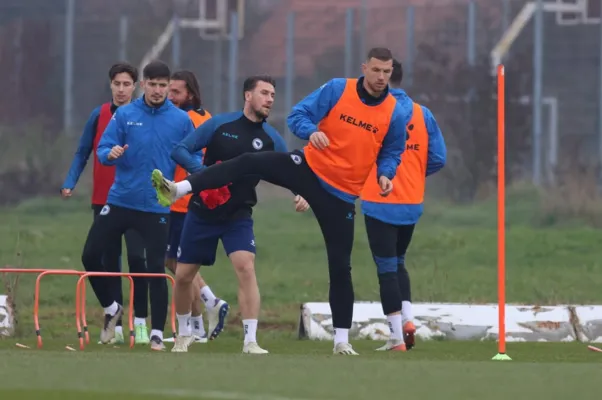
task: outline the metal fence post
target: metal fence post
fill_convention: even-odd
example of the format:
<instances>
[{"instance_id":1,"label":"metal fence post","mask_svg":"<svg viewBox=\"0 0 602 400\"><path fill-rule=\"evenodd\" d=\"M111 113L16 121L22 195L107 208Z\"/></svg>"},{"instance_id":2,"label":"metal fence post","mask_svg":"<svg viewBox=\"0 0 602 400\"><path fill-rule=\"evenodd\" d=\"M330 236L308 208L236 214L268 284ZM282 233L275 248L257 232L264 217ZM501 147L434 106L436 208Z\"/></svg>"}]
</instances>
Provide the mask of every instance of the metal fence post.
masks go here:
<instances>
[{"instance_id":1,"label":"metal fence post","mask_svg":"<svg viewBox=\"0 0 602 400\"><path fill-rule=\"evenodd\" d=\"M415 10L414 6L408 6L406 9L406 59L404 65L404 75L406 75L407 86L411 87L413 83L414 72L415 44Z\"/></svg>"},{"instance_id":2,"label":"metal fence post","mask_svg":"<svg viewBox=\"0 0 602 400\"><path fill-rule=\"evenodd\" d=\"M238 34L238 14L234 11L231 15L230 55L229 60L229 79L228 102L228 111L233 113L237 108L237 96L238 90L237 91L238 74L238 40L239 42Z\"/></svg>"},{"instance_id":3,"label":"metal fence post","mask_svg":"<svg viewBox=\"0 0 602 400\"><path fill-rule=\"evenodd\" d=\"M285 100L284 125L285 139L289 148L291 143L291 134L288 128L287 121L287 116L293 106L294 84L294 78L295 70L294 72L295 56L294 46L295 28L295 14L291 11L287 17L286 52L285 90Z\"/></svg>"},{"instance_id":4,"label":"metal fence post","mask_svg":"<svg viewBox=\"0 0 602 400\"><path fill-rule=\"evenodd\" d=\"M345 41L345 66L344 64L345 72L345 77L349 79L352 75L353 63L353 34L354 14L353 9L349 8L346 11L346 18Z\"/></svg>"},{"instance_id":5,"label":"metal fence post","mask_svg":"<svg viewBox=\"0 0 602 400\"><path fill-rule=\"evenodd\" d=\"M542 165L541 158L542 124L542 96L543 62L543 42L544 38L543 13L543 0L537 0L534 24L534 44L533 63L534 67L533 100L533 183L538 186L541 184L541 173Z\"/></svg>"},{"instance_id":6,"label":"metal fence post","mask_svg":"<svg viewBox=\"0 0 602 400\"><path fill-rule=\"evenodd\" d=\"M67 5L65 32L65 36L64 83L64 129L67 134L71 133L73 122L73 58L74 36L75 3L75 0L67 0Z\"/></svg>"}]
</instances>

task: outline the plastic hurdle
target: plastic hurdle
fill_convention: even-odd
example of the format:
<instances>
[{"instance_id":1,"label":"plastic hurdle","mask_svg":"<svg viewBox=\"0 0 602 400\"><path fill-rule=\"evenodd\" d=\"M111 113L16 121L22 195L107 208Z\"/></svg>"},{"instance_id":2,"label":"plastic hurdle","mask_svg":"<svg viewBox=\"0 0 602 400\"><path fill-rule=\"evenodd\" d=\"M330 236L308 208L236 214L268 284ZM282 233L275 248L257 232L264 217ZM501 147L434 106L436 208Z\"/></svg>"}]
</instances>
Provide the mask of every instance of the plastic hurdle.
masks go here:
<instances>
[{"instance_id":1,"label":"plastic hurdle","mask_svg":"<svg viewBox=\"0 0 602 400\"><path fill-rule=\"evenodd\" d=\"M166 278L172 283L172 293L175 284L175 280L172 276L167 274L147 273L119 273L97 272L88 272L81 275L77 282L76 289L76 323L81 350L85 349L84 338L82 334L82 325L87 344L89 340L85 310L86 308L86 299L85 278L92 276L102 276L127 277L130 281L130 303L129 312L130 334L130 349L135 345L135 336L133 324L133 302L134 294L133 277L158 278ZM176 335L176 322L175 299L172 294L171 311L171 325L174 339Z\"/></svg>"},{"instance_id":2,"label":"plastic hurdle","mask_svg":"<svg viewBox=\"0 0 602 400\"><path fill-rule=\"evenodd\" d=\"M34 296L34 310L33 314L35 330L37 338L38 348L42 348L42 340L39 322L39 298L41 276L50 275L81 275L85 273L81 271L62 269L38 269L16 268L0 268L0 273L30 274L38 273L39 274L36 281Z\"/></svg>"},{"instance_id":3,"label":"plastic hurdle","mask_svg":"<svg viewBox=\"0 0 602 400\"><path fill-rule=\"evenodd\" d=\"M44 276L51 275L62 275L79 276L84 274L84 271L68 270L61 270L47 269L39 274L37 278L36 277L34 296L34 320L35 330L37 338L37 344L38 348L42 348L43 344L39 322L39 314L40 292L41 280Z\"/></svg>"}]
</instances>

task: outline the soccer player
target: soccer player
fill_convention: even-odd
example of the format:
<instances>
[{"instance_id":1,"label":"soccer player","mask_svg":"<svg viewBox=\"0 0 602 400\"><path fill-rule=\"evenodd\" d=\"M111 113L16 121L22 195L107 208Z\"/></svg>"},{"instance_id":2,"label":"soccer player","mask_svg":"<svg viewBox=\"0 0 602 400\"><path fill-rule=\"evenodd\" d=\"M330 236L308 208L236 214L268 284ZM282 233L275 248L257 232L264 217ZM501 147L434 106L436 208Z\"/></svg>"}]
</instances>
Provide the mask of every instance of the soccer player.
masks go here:
<instances>
[{"instance_id":1,"label":"soccer player","mask_svg":"<svg viewBox=\"0 0 602 400\"><path fill-rule=\"evenodd\" d=\"M444 167L446 159L446 147L443 136L433 115L427 107L414 103L412 118L406 128L406 146L402 162L399 166L393 182L393 190L388 197L379 196L380 189L376 182L377 171L374 167L361 195L361 205L370 247L377 269L379 281L381 302L391 333L388 342L377 350L406 351L414 346L416 329L413 322L409 273L405 266L405 257L415 226L423 212L423 200L425 191L426 177L435 173ZM407 95L400 89L403 73L401 64L394 59L393 71L390 81L392 95L401 101L406 101Z\"/></svg>"},{"instance_id":2,"label":"soccer player","mask_svg":"<svg viewBox=\"0 0 602 400\"><path fill-rule=\"evenodd\" d=\"M216 338L223 328L229 308L228 304L224 301L215 297L209 286L205 282L200 274L196 274L192 283L193 287L193 297L190 322L192 335L196 342L207 342L207 335L204 329L201 306L201 298L205 302L209 320L208 328L212 338ZM199 83L193 71L176 71L171 78L168 98L178 107L187 112L192 121L195 129L212 117L202 106ZM181 234L191 195L187 195L172 204L170 216L169 241L167 249L166 267L175 274L177 263L177 255L179 251ZM174 177L176 182L183 180L189 173L177 164Z\"/></svg>"},{"instance_id":3,"label":"soccer player","mask_svg":"<svg viewBox=\"0 0 602 400\"><path fill-rule=\"evenodd\" d=\"M101 137L112 116L119 107L130 103L138 78L138 72L137 68L127 63L115 63L108 71L110 87L112 94L112 101L103 104L93 110L86 124L69 171L61 190L63 198L70 198L80 176L87 164L90 154L94 151L92 208L95 220L106 203L109 190L114 181L115 171L115 166L105 166L100 163L96 154L97 147ZM146 324L146 319L148 315L148 285L145 278L134 278L135 292L134 304L135 314L135 339L137 344L149 344L149 339ZM127 230L124 235L127 249L127 258L130 271L134 273L143 273L146 269L143 240L134 230ZM103 257L111 263L121 263L121 240L114 252L108 251ZM124 343L122 319L118 319L115 331L115 337L111 342L118 344ZM119 303L123 303L123 293L120 285L116 294Z\"/></svg>"},{"instance_id":4,"label":"soccer player","mask_svg":"<svg viewBox=\"0 0 602 400\"><path fill-rule=\"evenodd\" d=\"M255 241L253 229L252 208L257 202L256 187L260 179L255 176L224 183L228 186L202 192L194 192L184 224L176 273L176 286L175 293L179 331L172 352L186 352L193 340L186 322L190 316L191 283L201 265L214 265L218 242L221 238L224 248L234 267L239 283L238 295L244 331L243 354L268 354L257 343L256 334L260 304L260 295L254 268L255 254ZM246 79L243 85L244 106L242 111L217 115L198 128L192 136L188 137L174 149L172 156L176 162L192 172L202 170L204 166L208 166L237 157L242 154L255 154L278 151L286 152L286 145L277 131L266 122L275 97L275 83L270 76L253 76ZM296 196L295 203L298 211L304 211L309 207L303 198ZM203 166L193 155L205 147ZM160 187L162 175L158 172L152 174L156 187Z\"/></svg>"},{"instance_id":5,"label":"soccer player","mask_svg":"<svg viewBox=\"0 0 602 400\"><path fill-rule=\"evenodd\" d=\"M412 100L398 101L389 93L388 84L392 71L392 53L387 48L374 48L369 51L367 59L362 65L364 75L358 79L333 79L320 87L295 106L288 118L289 129L298 137L310 140L304 150L290 153L267 152L261 153L248 153L193 174L177 184L165 179L159 187L159 202L169 204L181 195L219 187L245 177L254 176L290 190L306 199L313 210L323 233L328 260L330 289L329 298L335 332L333 353L337 354L356 355L349 341L348 334L352 321L354 298L350 263L354 232L355 201L359 196L372 167L376 162L380 194L385 197L392 191L392 184L405 144L404 128L411 118Z\"/></svg>"},{"instance_id":6,"label":"soccer player","mask_svg":"<svg viewBox=\"0 0 602 400\"><path fill-rule=\"evenodd\" d=\"M97 151L98 160L104 165L115 165L115 180L109 192L107 202L90 228L82 256L82 263L87 271L118 271L118 265L106 263L103 267L102 256L108 249L116 248L123 232L134 229L143 238L146 255L148 273L164 273L165 251L167 244L169 208L158 205L154 189L148 177L154 168L161 168L172 180L176 164L170 159L170 153L174 146L194 131L190 119L186 113L174 106L172 102L166 99L170 77L170 71L167 65L160 61L153 61L144 68L141 85L144 91L143 97L116 110L101 139ZM114 294L117 286L121 285L121 279L110 277L90 277L89 281L105 313L104 325L101 334L101 342L108 343L115 335L115 324L122 315L123 308ZM164 350L163 331L167 315L168 295L166 278L149 278L152 328L150 342L152 350Z\"/></svg>"}]
</instances>

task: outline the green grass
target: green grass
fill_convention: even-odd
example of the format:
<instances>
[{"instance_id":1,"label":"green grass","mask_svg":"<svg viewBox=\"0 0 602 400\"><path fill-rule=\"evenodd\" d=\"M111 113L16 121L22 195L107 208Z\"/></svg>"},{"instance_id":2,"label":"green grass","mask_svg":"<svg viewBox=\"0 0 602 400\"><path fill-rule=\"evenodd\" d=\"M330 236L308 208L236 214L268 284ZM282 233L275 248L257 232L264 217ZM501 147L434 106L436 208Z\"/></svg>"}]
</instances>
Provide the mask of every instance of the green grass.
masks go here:
<instances>
[{"instance_id":1,"label":"green grass","mask_svg":"<svg viewBox=\"0 0 602 400\"><path fill-rule=\"evenodd\" d=\"M328 300L326 256L319 229L311 214L294 214L289 194L284 198L261 199L256 211L257 272L262 294L262 312L258 334L262 345L272 351L268 357L248 357L240 354L240 318L236 311L236 278L221 249L217 265L201 270L214 292L234 305L225 333L215 342L194 346L191 354L152 353L146 348L131 349L96 345L100 313L90 289L88 293L88 314L92 344L84 351L65 351L66 344L77 348L74 321L75 277L47 277L42 286L41 324L45 348L36 350L31 317L34 277L23 276L18 286L19 338L0 341L0 399L8 399L145 399L174 398L191 399L270 400L359 399L412 396L424 398L473 399L543 398L560 400L577 393L580 399L598 398L597 383L602 356L577 343L510 343L507 348L514 362L490 362L496 351L496 342L425 342L409 353L375 353L376 342L362 341L354 343L360 357L332 357L330 342L297 341L295 335L300 302ZM541 304L571 303L576 304L598 303L602 282L602 264L599 258L599 232L580 218L555 218L540 207L536 192L509 192L507 244L507 301L516 303ZM497 271L495 201L461 207L440 203L430 203L415 233L406 261L412 277L414 301L496 302ZM67 202L54 199L33 200L11 209L0 210L0 263L31 268L81 268L80 253L92 218L86 198L74 198ZM358 214L353 261L356 300L378 300L378 285L361 218ZM15 347L15 341L31 346L29 350Z\"/></svg>"},{"instance_id":2,"label":"green grass","mask_svg":"<svg viewBox=\"0 0 602 400\"><path fill-rule=\"evenodd\" d=\"M599 230L573 224L543 228L537 223L540 213L531 197L521 198L509 194L507 245L507 298L509 302L545 304L570 303L583 304L599 302L599 289L602 285L602 264L595 250L599 247ZM497 293L497 234L495 218L495 203L487 202L478 205L462 207L451 207L437 203L426 207L424 218L416 229L407 259L407 264L412 276L414 301L495 302ZM311 213L295 214L287 194L286 200L262 200L256 210L257 272L261 290L263 307L262 322L289 332L295 328L299 303L327 300L328 287L326 257L320 231ZM0 226L0 264L22 265L28 268L81 268L80 255L91 220L91 215L86 198L75 198L68 202L57 199L33 200L16 208L2 211L3 222ZM47 277L42 285L42 323L45 334L53 336L64 334L67 328L72 329L75 277ZM368 248L362 217L358 214L352 264L356 300L378 300L378 285L374 265ZM216 294L235 304L237 287L234 273L220 248L217 264L201 271ZM23 323L29 322L32 300L33 277L25 276L20 284L19 304ZM89 291L88 300L93 304L93 294ZM235 311L231 316L238 327ZM22 333L32 334L28 326Z\"/></svg>"},{"instance_id":3,"label":"green grass","mask_svg":"<svg viewBox=\"0 0 602 400\"><path fill-rule=\"evenodd\" d=\"M602 361L602 356L587 351L585 346L573 343L555 344L512 344L512 362L489 361L496 351L492 342L429 342L408 353L375 353L375 342L363 341L354 344L361 355L357 357L331 356L331 343L274 339L265 339L262 344L273 353L262 357L240 355L240 340L219 338L216 342L192 345L190 354L152 353L146 349L127 349L90 345L85 352L64 350L65 343L56 340L48 344L45 350L8 349L0 343L0 370L2 378L0 398L13 399L75 399L84 394L86 399L134 399L155 399L149 394L187 399L275 400L358 399L397 397L498 400L534 398L561 399L576 393L582 400L599 398L597 381Z\"/></svg>"},{"instance_id":4,"label":"green grass","mask_svg":"<svg viewBox=\"0 0 602 400\"><path fill-rule=\"evenodd\" d=\"M540 214L532 194L509 194L507 242L507 300L514 303L545 304L571 303L576 304L599 303L599 289L602 285L602 264L595 249L599 248L599 230L581 225L567 224L544 228L537 222ZM411 273L414 301L495 302L497 294L497 237L494 201L472 206L454 207L438 203L427 206L425 215L416 229L407 259L407 265ZM311 301L326 301L328 290L326 258L320 231L311 213L296 214L287 194L285 199L262 199L256 210L257 271L262 297L261 323L271 328L291 332L296 328L299 303ZM15 208L1 211L3 222L0 226L0 264L22 265L28 268L81 268L80 255L91 220L87 198L74 198L67 202L57 199L32 200ZM58 337L74 330L73 323L75 277L46 277L42 285L41 323L45 336ZM364 229L362 216L358 214L352 263L356 300L379 300L378 284ZM220 248L217 264L201 271L216 294L235 304L237 287L234 272ZM19 301L22 335L32 335L30 319L33 296L33 276L23 276L19 286ZM232 327L238 328L239 321L235 308L231 316ZM88 293L89 304L96 304L90 289Z\"/></svg>"}]
</instances>

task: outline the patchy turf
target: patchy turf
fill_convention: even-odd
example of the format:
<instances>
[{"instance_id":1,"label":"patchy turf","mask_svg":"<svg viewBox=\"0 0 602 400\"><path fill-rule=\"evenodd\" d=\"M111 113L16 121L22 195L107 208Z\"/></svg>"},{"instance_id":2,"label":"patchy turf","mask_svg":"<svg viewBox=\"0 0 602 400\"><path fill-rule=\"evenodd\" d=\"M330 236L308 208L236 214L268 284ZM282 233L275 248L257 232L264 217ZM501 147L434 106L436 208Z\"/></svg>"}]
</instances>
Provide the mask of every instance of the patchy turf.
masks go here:
<instances>
[{"instance_id":1,"label":"patchy turf","mask_svg":"<svg viewBox=\"0 0 602 400\"><path fill-rule=\"evenodd\" d=\"M75 277L46 277L42 285L41 324L45 348L36 350L32 319L33 276L23 276L18 288L19 338L0 342L0 399L130 399L180 398L185 399L275 400L358 399L413 396L426 398L506 400L510 397L560 399L576 395L581 399L598 399L597 384L602 354L590 352L580 343L510 343L507 349L514 362L490 362L496 351L495 342L422 342L411 353L375 353L376 342L362 341L354 343L360 357L331 356L332 343L294 340L300 302L328 300L326 255L317 225L310 214L296 215L285 195L276 200L261 201L255 214L258 257L257 266L263 304L258 335L261 344L272 352L266 358L241 355L240 317L237 313L235 276L222 253L216 266L202 271L214 292L234 305L225 333L216 342L194 345L190 354L152 353L145 347L132 349L96 345L101 314L92 293L88 291L88 313L92 343L83 352L65 350L67 344L77 349L74 319ZM599 302L599 289L602 285L602 264L594 249L599 248L598 231L574 221L546 226L540 222L546 219L533 201L509 202L507 273L508 302L544 304ZM447 301L496 302L496 231L494 203L486 203L465 207L431 204L416 231L408 256L415 301ZM92 216L83 197L73 201L37 200L3 212L3 222L0 226L0 264L22 265L28 268L81 268L79 257ZM361 218L357 216L353 271L357 300L378 300L378 285ZM28 345L30 349L16 348L16 342Z\"/></svg>"},{"instance_id":2,"label":"patchy turf","mask_svg":"<svg viewBox=\"0 0 602 400\"><path fill-rule=\"evenodd\" d=\"M249 400L352 399L385 398L394 394L456 400L484 398L488 399L531 398L561 399L576 393L582 399L597 399L597 380L602 362L602 355L587 351L585 346L573 343L552 344L524 343L510 344L509 351L514 361L506 362L489 361L496 351L494 342L428 342L407 353L382 353L373 351L378 342L360 341L353 344L361 355L356 357L331 356L332 344L327 342L294 341L284 338L261 339L260 343L272 353L266 356L240 355L241 343L235 339L219 339L208 344L194 344L189 354L153 353L144 346L133 350L92 344L84 352L64 350L65 341L50 340L43 350L15 348L14 343L0 342L0 369L2 376L1 398L36 399L40 397L65 400L85 395L85 398L146 399L152 394L177 398Z\"/></svg>"}]
</instances>

